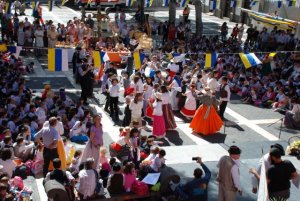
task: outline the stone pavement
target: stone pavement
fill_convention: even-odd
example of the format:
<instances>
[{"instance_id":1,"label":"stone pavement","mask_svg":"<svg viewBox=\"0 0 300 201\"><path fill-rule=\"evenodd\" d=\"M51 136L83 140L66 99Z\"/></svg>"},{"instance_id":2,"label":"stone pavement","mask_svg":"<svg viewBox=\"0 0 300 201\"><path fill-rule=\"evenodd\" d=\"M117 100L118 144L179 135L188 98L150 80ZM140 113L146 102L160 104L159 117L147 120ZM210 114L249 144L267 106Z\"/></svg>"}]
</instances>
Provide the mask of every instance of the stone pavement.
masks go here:
<instances>
[{"instance_id":1,"label":"stone pavement","mask_svg":"<svg viewBox=\"0 0 300 201\"><path fill-rule=\"evenodd\" d=\"M226 154L228 147L234 144L241 147L242 151L241 179L244 190L244 195L237 200L256 200L256 195L251 193L251 183L248 171L250 167L254 167L257 163L262 154L267 152L271 144L278 142L285 146L290 137L300 134L300 132L283 128L280 139L279 140L280 120L283 116L268 109L264 109L241 103L235 96L233 99L227 108L225 116L227 120L219 133L209 136L204 136L194 135L189 127L189 123L180 116L180 114L176 114L176 122L178 126L176 130L168 132L163 145L167 152L166 161L170 172L175 171L186 180L192 177L193 169L198 166L190 159L195 156L201 156L213 173L209 188L209 200L217 200L217 189L216 174L217 170L216 165L220 157ZM50 72L46 69L47 61L47 57L41 57L37 60L34 56L27 55L25 58L25 64L33 60L35 64L35 74L26 76L28 86L36 91L37 96L42 91L44 82L48 81L52 85L54 90L64 87L70 96L75 99L80 96L80 86L75 83L72 75L72 71L64 72ZM90 100L90 105L95 111L103 115L102 122L104 126L104 141L106 146L111 142L118 138L118 124L114 123L106 112L103 111L103 105L106 98L102 95L98 86L94 91L95 99ZM54 7L53 12L48 12L46 7L43 5L43 17L47 20L52 19L56 23L65 23L75 16L80 17L80 13L69 8L63 7L62 8ZM218 28L224 20L204 14L203 17L205 33L212 34L218 33ZM28 179L25 183L32 187L34 200L45 200L47 199L42 186L42 179ZM156 18L167 19L168 15L166 11L158 11L153 14ZM297 193L300 191L292 187L292 196L291 201L298 201ZM289 157L298 169L300 169L299 161L292 157ZM128 19L128 23L133 23L131 19L132 15L127 15ZM83 149L85 145L74 145L79 149ZM124 104L119 104L122 113L124 109ZM120 103L124 102L123 97L120 97ZM193 9L189 18L193 17ZM229 22L231 29L234 24ZM25 11L30 14L30 10ZM113 13L109 15L113 18ZM151 134L149 133L143 132L143 134ZM121 120L123 115L120 115Z\"/></svg>"},{"instance_id":2,"label":"stone pavement","mask_svg":"<svg viewBox=\"0 0 300 201\"><path fill-rule=\"evenodd\" d=\"M276 123L271 126L267 126L283 117L278 113L274 113L272 110L264 109L241 103L233 97L234 100L228 105L225 116L227 120L224 127L217 134L209 136L204 136L194 135L189 127L189 123L184 120L178 114L175 120L178 126L176 130L168 132L166 137L163 141L163 146L167 153L166 162L170 173L175 172L183 177L183 182L192 177L193 169L198 166L190 159L195 156L201 156L212 172L212 178L209 187L209 200L216 201L218 185L216 181L217 167L216 169L217 162L221 156L227 154L228 147L234 144L242 148L241 163L241 180L244 190L244 194L238 200L248 201L252 200L256 200L256 195L251 193L251 183L250 176L248 172L249 168L254 167L257 163L262 154L267 152L271 144L278 142L287 147L287 141L289 137L300 134L300 132L295 130L291 131L284 128L280 140L278 137L280 122ZM41 92L45 81L50 82L55 91L63 85L70 96L75 99L80 96L80 86L74 83L71 70L67 72L59 72L49 73L46 69L42 68L38 60L34 60L36 65L34 74L27 76L27 84L36 92L37 96ZM104 141L105 146L118 138L118 123L113 122L107 113L103 111L103 105L105 101L104 96L100 93L100 89L97 86L94 91L95 99L90 100L90 105L94 111L103 115L102 122L104 126ZM45 200L46 196L43 190L42 183L42 179L29 179L29 184L34 190L34 200ZM291 201L298 200L297 193L300 191L292 187L291 191L292 195ZM293 157L287 157L289 158L300 171L300 162ZM122 119L124 104L119 104L121 112L120 119ZM79 145L75 144L76 148L83 149L85 145ZM31 61L30 59L35 59L30 57L25 59L25 63ZM120 103L124 102L123 97L120 97ZM152 134L143 131L143 134Z\"/></svg>"}]
</instances>

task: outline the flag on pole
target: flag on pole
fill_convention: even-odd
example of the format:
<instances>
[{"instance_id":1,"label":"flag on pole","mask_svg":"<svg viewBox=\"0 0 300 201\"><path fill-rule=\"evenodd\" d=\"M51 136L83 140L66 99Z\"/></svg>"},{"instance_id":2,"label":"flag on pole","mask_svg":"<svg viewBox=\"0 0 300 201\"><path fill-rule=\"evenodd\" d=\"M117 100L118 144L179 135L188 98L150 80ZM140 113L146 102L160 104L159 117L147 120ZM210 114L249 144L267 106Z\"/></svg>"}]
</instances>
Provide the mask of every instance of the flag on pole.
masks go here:
<instances>
[{"instance_id":1,"label":"flag on pole","mask_svg":"<svg viewBox=\"0 0 300 201\"><path fill-rule=\"evenodd\" d=\"M101 52L97 51L95 51L93 52L94 66L96 68L100 68L101 65L104 64L104 60L103 59L105 55L105 52L99 51Z\"/></svg>"},{"instance_id":2,"label":"flag on pole","mask_svg":"<svg viewBox=\"0 0 300 201\"><path fill-rule=\"evenodd\" d=\"M217 0L211 0L210 3L210 10L216 10L217 6Z\"/></svg>"},{"instance_id":3,"label":"flag on pole","mask_svg":"<svg viewBox=\"0 0 300 201\"><path fill-rule=\"evenodd\" d=\"M164 8L165 7L169 6L169 0L164 0L163 3Z\"/></svg>"},{"instance_id":4,"label":"flag on pole","mask_svg":"<svg viewBox=\"0 0 300 201\"><path fill-rule=\"evenodd\" d=\"M153 0L145 0L145 7L151 7L153 2Z\"/></svg>"},{"instance_id":5,"label":"flag on pole","mask_svg":"<svg viewBox=\"0 0 300 201\"><path fill-rule=\"evenodd\" d=\"M22 47L20 46L7 46L7 50L12 53L13 53L16 58L18 58L22 49Z\"/></svg>"},{"instance_id":6,"label":"flag on pole","mask_svg":"<svg viewBox=\"0 0 300 201\"><path fill-rule=\"evenodd\" d=\"M65 4L66 2L67 4L68 0L62 0L61 6L64 6Z\"/></svg>"},{"instance_id":7,"label":"flag on pole","mask_svg":"<svg viewBox=\"0 0 300 201\"><path fill-rule=\"evenodd\" d=\"M259 0L252 0L250 4L250 7L255 6L258 1Z\"/></svg>"},{"instance_id":8,"label":"flag on pole","mask_svg":"<svg viewBox=\"0 0 300 201\"><path fill-rule=\"evenodd\" d=\"M133 53L133 57L136 71L137 70L139 70L145 57L145 56L144 54L139 52L140 51L137 51Z\"/></svg>"},{"instance_id":9,"label":"flag on pole","mask_svg":"<svg viewBox=\"0 0 300 201\"><path fill-rule=\"evenodd\" d=\"M3 44L0 44L0 52L6 52L7 50L7 45L5 43L1 43Z\"/></svg>"},{"instance_id":10,"label":"flag on pole","mask_svg":"<svg viewBox=\"0 0 300 201\"><path fill-rule=\"evenodd\" d=\"M280 8L281 8L282 4L282 1L280 0L278 1L277 2L277 7Z\"/></svg>"},{"instance_id":11,"label":"flag on pole","mask_svg":"<svg viewBox=\"0 0 300 201\"><path fill-rule=\"evenodd\" d=\"M271 52L273 53L269 53L269 57L274 57L276 54L276 52Z\"/></svg>"},{"instance_id":12,"label":"flag on pole","mask_svg":"<svg viewBox=\"0 0 300 201\"><path fill-rule=\"evenodd\" d=\"M261 169L259 184L258 196L257 201L269 201L269 197L268 192L267 184L266 171L265 162L262 162Z\"/></svg>"},{"instance_id":13,"label":"flag on pole","mask_svg":"<svg viewBox=\"0 0 300 201\"><path fill-rule=\"evenodd\" d=\"M6 5L5 10L6 14L11 14L11 11L12 1L6 2L6 3L5 7Z\"/></svg>"},{"instance_id":14,"label":"flag on pole","mask_svg":"<svg viewBox=\"0 0 300 201\"><path fill-rule=\"evenodd\" d=\"M181 7L185 7L189 4L189 0L182 0L180 5Z\"/></svg>"},{"instance_id":15,"label":"flag on pole","mask_svg":"<svg viewBox=\"0 0 300 201\"><path fill-rule=\"evenodd\" d=\"M287 0L287 6L289 7L296 6L296 0Z\"/></svg>"},{"instance_id":16,"label":"flag on pole","mask_svg":"<svg viewBox=\"0 0 300 201\"><path fill-rule=\"evenodd\" d=\"M170 60L174 58L175 57L180 56L180 53L169 53L168 56L169 61Z\"/></svg>"},{"instance_id":17,"label":"flag on pole","mask_svg":"<svg viewBox=\"0 0 300 201\"><path fill-rule=\"evenodd\" d=\"M205 68L209 68L215 66L215 65L217 61L217 57L218 57L217 53L208 53L207 55L206 53L205 60Z\"/></svg>"},{"instance_id":18,"label":"flag on pole","mask_svg":"<svg viewBox=\"0 0 300 201\"><path fill-rule=\"evenodd\" d=\"M244 54L245 53L240 53L239 55L246 69L251 68L249 67L255 66L259 64L261 64L261 62L256 56L254 53L250 53Z\"/></svg>"},{"instance_id":19,"label":"flag on pole","mask_svg":"<svg viewBox=\"0 0 300 201\"><path fill-rule=\"evenodd\" d=\"M235 0L231 0L230 5L231 8L235 8L237 4L237 1Z\"/></svg>"},{"instance_id":20,"label":"flag on pole","mask_svg":"<svg viewBox=\"0 0 300 201\"><path fill-rule=\"evenodd\" d=\"M48 0L48 8L50 12L52 11L53 7L53 2L54 4L53 0Z\"/></svg>"},{"instance_id":21,"label":"flag on pole","mask_svg":"<svg viewBox=\"0 0 300 201\"><path fill-rule=\"evenodd\" d=\"M48 48L48 70L53 72L58 71L68 71L68 50L66 49L62 49Z\"/></svg>"}]
</instances>

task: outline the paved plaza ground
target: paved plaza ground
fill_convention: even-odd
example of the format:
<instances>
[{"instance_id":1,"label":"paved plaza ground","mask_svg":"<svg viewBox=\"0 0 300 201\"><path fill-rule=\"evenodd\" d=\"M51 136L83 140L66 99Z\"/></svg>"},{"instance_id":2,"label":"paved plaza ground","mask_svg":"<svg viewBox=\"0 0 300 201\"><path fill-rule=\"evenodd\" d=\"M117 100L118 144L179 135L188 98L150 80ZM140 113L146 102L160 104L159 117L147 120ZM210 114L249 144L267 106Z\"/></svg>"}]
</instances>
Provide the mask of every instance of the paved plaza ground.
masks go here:
<instances>
[{"instance_id":1,"label":"paved plaza ground","mask_svg":"<svg viewBox=\"0 0 300 201\"><path fill-rule=\"evenodd\" d=\"M192 134L192 130L189 127L189 123L178 114L175 119L178 127L175 131L168 132L163 145L166 151L167 166L173 171L175 171L186 180L193 177L193 169L198 166L191 159L195 156L201 156L212 172L212 177L209 187L209 201L213 201L217 200L218 186L216 179L217 169L216 164L220 157L226 154L229 146L236 145L242 149L242 153L241 157L242 165L240 168L242 185L244 189L244 194L238 200L245 201L256 200L256 195L251 193L251 184L250 175L248 172L249 168L255 167L262 154L267 153L271 144L279 142L286 148L290 137L300 135L300 131L286 129L281 127L281 121L282 115L269 109L264 109L242 103L237 96L233 96L227 108L225 115L226 120L222 129L215 135L204 137ZM51 73L46 69L47 61L47 57L36 58L30 54L23 57L26 63L34 60L35 66L35 74L27 76L27 85L39 94L43 88L43 82L49 81L55 91L64 86L72 98L77 98L80 94L80 86L74 82L71 70L67 72L57 72ZM102 113L103 117L102 122L104 126L104 142L106 146L111 142L118 138L118 127L103 110L103 105L105 100L98 86L94 91L95 98L90 101L90 106L97 112ZM52 20L56 23L66 23L75 16L80 17L80 12L66 7L54 7L52 12L48 12L47 6L43 6L43 18L46 20ZM210 15L203 14L204 30L204 34L214 35L219 33L219 27L226 19L220 19ZM33 200L35 201L47 199L42 186L42 179L36 179L30 178L25 182L33 188ZM156 18L165 21L168 17L168 11L158 11L154 13L149 13ZM291 201L299 201L299 191L292 187L291 192ZM288 157L294 164L300 171L300 161L293 157ZM133 23L132 16L127 14L128 23ZM193 19L195 15L195 11L192 8L190 18ZM125 105L120 103L120 109L123 112ZM32 10L27 10L26 13L30 16ZM234 25L234 23L229 23L230 30ZM76 145L77 148L83 148L83 145ZM124 98L120 98L120 102L124 102ZM178 11L178 18L182 11ZM109 14L112 19L114 14ZM34 20L29 16L29 21ZM281 137L278 137L281 129Z\"/></svg>"}]
</instances>

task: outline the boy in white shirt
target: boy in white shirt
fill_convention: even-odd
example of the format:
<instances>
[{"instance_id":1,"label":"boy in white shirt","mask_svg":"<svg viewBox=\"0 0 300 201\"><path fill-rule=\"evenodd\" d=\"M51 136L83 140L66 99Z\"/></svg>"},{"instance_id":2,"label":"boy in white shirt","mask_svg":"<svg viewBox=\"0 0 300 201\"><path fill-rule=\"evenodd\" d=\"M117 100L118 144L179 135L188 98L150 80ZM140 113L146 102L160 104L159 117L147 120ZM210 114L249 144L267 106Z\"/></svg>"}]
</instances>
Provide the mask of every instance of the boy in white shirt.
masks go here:
<instances>
[{"instance_id":1,"label":"boy in white shirt","mask_svg":"<svg viewBox=\"0 0 300 201\"><path fill-rule=\"evenodd\" d=\"M112 83L109 88L110 110L110 115L113 119L114 120L119 121L118 110L118 101L120 90L120 86L118 84L118 80L117 78L113 78L112 81Z\"/></svg>"}]
</instances>

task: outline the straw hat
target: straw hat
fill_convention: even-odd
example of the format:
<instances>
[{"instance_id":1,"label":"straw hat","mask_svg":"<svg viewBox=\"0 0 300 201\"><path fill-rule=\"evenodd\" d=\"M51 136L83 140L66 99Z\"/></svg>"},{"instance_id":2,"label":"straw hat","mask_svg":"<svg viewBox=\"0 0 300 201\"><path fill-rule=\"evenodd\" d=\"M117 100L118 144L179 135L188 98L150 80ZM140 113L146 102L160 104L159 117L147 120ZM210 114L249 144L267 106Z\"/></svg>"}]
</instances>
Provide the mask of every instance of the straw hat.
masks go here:
<instances>
[{"instance_id":1,"label":"straw hat","mask_svg":"<svg viewBox=\"0 0 300 201\"><path fill-rule=\"evenodd\" d=\"M205 87L201 92L204 94L211 94L211 91L209 87Z\"/></svg>"}]
</instances>

